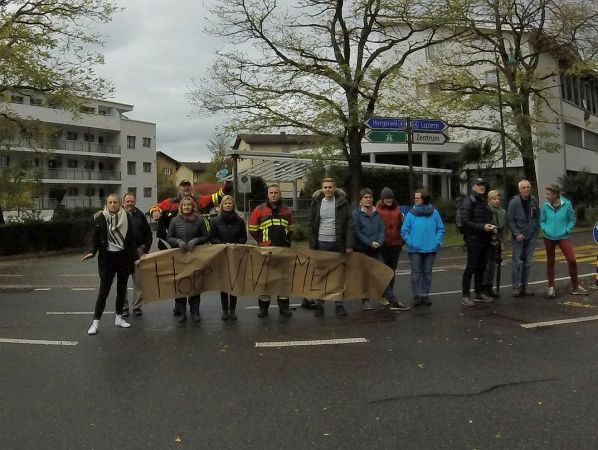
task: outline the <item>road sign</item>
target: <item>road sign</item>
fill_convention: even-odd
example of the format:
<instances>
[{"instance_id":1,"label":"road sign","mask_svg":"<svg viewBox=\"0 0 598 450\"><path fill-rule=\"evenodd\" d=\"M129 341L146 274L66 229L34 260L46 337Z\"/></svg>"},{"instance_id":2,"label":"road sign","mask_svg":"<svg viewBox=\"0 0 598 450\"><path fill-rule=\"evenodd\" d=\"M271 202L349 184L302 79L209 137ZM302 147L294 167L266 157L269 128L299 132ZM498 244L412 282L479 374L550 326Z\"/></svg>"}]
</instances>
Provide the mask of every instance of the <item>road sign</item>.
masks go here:
<instances>
[{"instance_id":1,"label":"road sign","mask_svg":"<svg viewBox=\"0 0 598 450\"><path fill-rule=\"evenodd\" d=\"M238 192L243 193L250 193L251 191L251 176L247 175L243 175L239 176L238 181L238 187L237 185Z\"/></svg>"},{"instance_id":2,"label":"road sign","mask_svg":"<svg viewBox=\"0 0 598 450\"><path fill-rule=\"evenodd\" d=\"M594 226L593 231L593 236L596 243L597 245L598 243L598 224L597 222Z\"/></svg>"},{"instance_id":3,"label":"road sign","mask_svg":"<svg viewBox=\"0 0 598 450\"><path fill-rule=\"evenodd\" d=\"M399 117L375 117L368 119L365 123L369 128L374 129L383 129L402 130L406 129L407 122L405 118Z\"/></svg>"},{"instance_id":4,"label":"road sign","mask_svg":"<svg viewBox=\"0 0 598 450\"><path fill-rule=\"evenodd\" d=\"M228 176L229 172L227 168L222 168L224 169L220 169L215 175L218 180L219 180Z\"/></svg>"},{"instance_id":5,"label":"road sign","mask_svg":"<svg viewBox=\"0 0 598 450\"><path fill-rule=\"evenodd\" d=\"M428 132L441 132L443 131L448 127L444 121L436 119L414 119L411 121L412 129L413 131Z\"/></svg>"},{"instance_id":6,"label":"road sign","mask_svg":"<svg viewBox=\"0 0 598 450\"><path fill-rule=\"evenodd\" d=\"M435 133L429 132L431 133L413 132L413 143L418 144L427 144L438 145L443 144L448 141L449 138L443 133Z\"/></svg>"},{"instance_id":7,"label":"road sign","mask_svg":"<svg viewBox=\"0 0 598 450\"><path fill-rule=\"evenodd\" d=\"M403 131L381 130L372 130L365 135L365 140L366 138L369 142L378 143L404 143L407 141L406 137L407 133Z\"/></svg>"}]
</instances>

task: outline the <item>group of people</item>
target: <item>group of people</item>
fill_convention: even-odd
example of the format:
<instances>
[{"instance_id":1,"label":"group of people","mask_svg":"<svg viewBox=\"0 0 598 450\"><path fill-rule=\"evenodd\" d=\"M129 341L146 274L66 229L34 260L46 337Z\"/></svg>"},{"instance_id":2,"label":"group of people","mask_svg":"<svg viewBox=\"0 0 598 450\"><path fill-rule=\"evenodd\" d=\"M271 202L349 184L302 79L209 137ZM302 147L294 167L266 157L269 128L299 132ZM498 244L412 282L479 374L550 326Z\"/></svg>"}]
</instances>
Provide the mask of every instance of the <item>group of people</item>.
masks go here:
<instances>
[{"instance_id":1,"label":"group of people","mask_svg":"<svg viewBox=\"0 0 598 450\"><path fill-rule=\"evenodd\" d=\"M555 248L559 247L567 259L573 294L587 295L587 291L579 284L576 261L569 235L575 225L575 215L570 201L561 194L559 186L551 185L545 188L546 203L540 209L537 199L531 195L531 183L525 179L519 182L519 194L510 201L507 212L501 206L501 193L495 190L486 192L487 185L482 178L474 178L471 184L471 193L460 203L457 213L457 223L463 235L467 253L467 261L462 280L462 305L470 308L477 302L491 302L500 295L493 287L496 271L502 260L502 240L507 230L511 233L513 257L511 278L514 298L532 295L528 282L538 231L542 229L547 255L548 297L555 297ZM312 197L309 214L309 245L311 249L342 254L357 251L382 262L395 273L403 246L407 247L411 268L412 307L429 306L433 263L444 239L445 227L439 211L431 204L430 195L422 188L414 192L413 203L407 214L403 213L390 188L383 188L374 207L374 193L367 187L360 191L358 208L352 210L344 190L337 188L333 178L324 178ZM295 223L292 211L283 204L280 187L274 183L268 187L266 201L255 208L250 216L248 228L238 212L228 184L216 193L197 197L192 196L191 183L186 180L180 183L178 196L163 201L150 210L151 218L158 222L159 248L171 247L191 251L197 246L209 243L243 244L247 242L247 229L259 247L290 247ZM83 261L98 255L100 286L92 324L87 334L96 334L114 278L117 282L115 327L128 328L127 284L129 275L133 275L134 286L132 308L134 315L142 315L143 297L133 269L135 261L148 252L152 244L152 233L144 214L135 206L135 196L128 192L121 200L117 194L108 195L104 210L96 214L91 250L83 257ZM174 313L180 323L187 321L187 303L192 322L201 321L199 309L201 295L175 299ZM398 312L412 308L399 300L395 292L394 275L379 301L382 306ZM236 296L221 291L222 320L236 320ZM314 310L315 317L324 316L324 300L304 298L301 307ZM271 295L258 296L258 318L268 317ZM277 295L278 312L284 318L292 317L287 296ZM342 317L348 315L343 301L335 301L335 314ZM200 211L219 205L219 214L211 219ZM371 299L362 298L363 310L372 310ZM474 282L474 297L470 293L472 277Z\"/></svg>"},{"instance_id":2,"label":"group of people","mask_svg":"<svg viewBox=\"0 0 598 450\"><path fill-rule=\"evenodd\" d=\"M510 200L507 211L501 208L501 193L494 190L486 192L487 184L482 178L474 178L471 183L471 192L462 202L457 213L467 252L467 261L462 280L462 306L473 307L476 302L491 302L500 295L493 288L496 267L500 268L503 236L508 232L511 236L512 259L511 280L514 297L523 297L536 295L528 285L539 229L543 232L547 258L548 298L555 298L555 250L558 245L567 260L571 284L571 293L575 295L588 295L587 290L579 283L576 259L569 236L576 223L575 214L570 200L561 195L561 188L556 183L545 187L545 202L540 209L538 200L533 196L531 183L524 179L518 182L519 193ZM474 282L474 297L470 292L472 277Z\"/></svg>"}]
</instances>

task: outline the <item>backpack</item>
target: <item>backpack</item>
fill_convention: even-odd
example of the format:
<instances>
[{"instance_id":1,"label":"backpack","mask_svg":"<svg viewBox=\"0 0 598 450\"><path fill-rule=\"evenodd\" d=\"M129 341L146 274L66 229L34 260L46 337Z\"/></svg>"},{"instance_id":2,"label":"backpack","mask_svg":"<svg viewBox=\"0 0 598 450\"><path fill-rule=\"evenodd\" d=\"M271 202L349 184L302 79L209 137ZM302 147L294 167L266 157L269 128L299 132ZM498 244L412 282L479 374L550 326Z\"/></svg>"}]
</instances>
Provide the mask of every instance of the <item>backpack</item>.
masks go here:
<instances>
[{"instance_id":1,"label":"backpack","mask_svg":"<svg viewBox=\"0 0 598 450\"><path fill-rule=\"evenodd\" d=\"M463 202L469 197L470 200L473 204L477 199L471 194L465 197L461 197L457 200L456 205L455 223L457 227L458 234L464 234L462 211ZM474 208L471 208L470 212L471 214L471 210Z\"/></svg>"}]
</instances>

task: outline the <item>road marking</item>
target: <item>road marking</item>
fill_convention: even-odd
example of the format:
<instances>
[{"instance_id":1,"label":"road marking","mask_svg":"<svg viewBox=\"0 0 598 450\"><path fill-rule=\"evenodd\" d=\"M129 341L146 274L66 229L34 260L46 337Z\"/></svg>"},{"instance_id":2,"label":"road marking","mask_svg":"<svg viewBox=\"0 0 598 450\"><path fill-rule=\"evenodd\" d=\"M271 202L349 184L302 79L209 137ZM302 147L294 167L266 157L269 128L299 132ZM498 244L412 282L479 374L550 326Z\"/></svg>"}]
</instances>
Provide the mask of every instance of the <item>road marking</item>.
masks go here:
<instances>
[{"instance_id":1,"label":"road marking","mask_svg":"<svg viewBox=\"0 0 598 450\"><path fill-rule=\"evenodd\" d=\"M78 341L62 341L40 340L16 339L10 339L0 338L0 343L8 343L23 344L46 345L70 346L78 345Z\"/></svg>"},{"instance_id":2,"label":"road marking","mask_svg":"<svg viewBox=\"0 0 598 450\"><path fill-rule=\"evenodd\" d=\"M95 288L73 288L70 290L75 291L89 291L97 289Z\"/></svg>"},{"instance_id":3,"label":"road marking","mask_svg":"<svg viewBox=\"0 0 598 450\"><path fill-rule=\"evenodd\" d=\"M55 312L46 312L46 315L93 315L94 313L93 311L89 312L79 311L68 311L60 312L62 311L57 311ZM104 314L113 314L116 312L112 311L104 311Z\"/></svg>"},{"instance_id":4,"label":"road marking","mask_svg":"<svg viewBox=\"0 0 598 450\"><path fill-rule=\"evenodd\" d=\"M598 320L598 315L590 316L577 318L557 320L534 323L526 324L519 325L524 328L538 328L557 325L575 323L589 321Z\"/></svg>"},{"instance_id":5,"label":"road marking","mask_svg":"<svg viewBox=\"0 0 598 450\"><path fill-rule=\"evenodd\" d=\"M65 274L59 275L62 277L92 277L98 276L97 272L96 274Z\"/></svg>"},{"instance_id":6,"label":"road marking","mask_svg":"<svg viewBox=\"0 0 598 450\"><path fill-rule=\"evenodd\" d=\"M23 277L23 275L21 274L0 274L0 277Z\"/></svg>"},{"instance_id":7,"label":"road marking","mask_svg":"<svg viewBox=\"0 0 598 450\"><path fill-rule=\"evenodd\" d=\"M398 270L396 271L396 275L400 276L403 275L409 275L411 274L411 270L409 269L405 270ZM435 268L431 271L434 273L439 272L446 272L449 270L447 269L439 268Z\"/></svg>"},{"instance_id":8,"label":"road marking","mask_svg":"<svg viewBox=\"0 0 598 450\"><path fill-rule=\"evenodd\" d=\"M246 306L245 308L246 310L253 309L259 309L259 306ZM294 304L290 304L289 307L298 307L302 305L300 303L296 303ZM271 304L269 307L272 308L278 308L278 305Z\"/></svg>"},{"instance_id":9,"label":"road marking","mask_svg":"<svg viewBox=\"0 0 598 450\"><path fill-rule=\"evenodd\" d=\"M360 343L366 343L369 341L364 338L347 338L343 339L316 340L296 341L267 342L256 342L255 347L281 347L304 346L327 345L347 344Z\"/></svg>"},{"instance_id":10,"label":"road marking","mask_svg":"<svg viewBox=\"0 0 598 450\"><path fill-rule=\"evenodd\" d=\"M52 289L50 288L35 288L34 291L49 291Z\"/></svg>"}]
</instances>

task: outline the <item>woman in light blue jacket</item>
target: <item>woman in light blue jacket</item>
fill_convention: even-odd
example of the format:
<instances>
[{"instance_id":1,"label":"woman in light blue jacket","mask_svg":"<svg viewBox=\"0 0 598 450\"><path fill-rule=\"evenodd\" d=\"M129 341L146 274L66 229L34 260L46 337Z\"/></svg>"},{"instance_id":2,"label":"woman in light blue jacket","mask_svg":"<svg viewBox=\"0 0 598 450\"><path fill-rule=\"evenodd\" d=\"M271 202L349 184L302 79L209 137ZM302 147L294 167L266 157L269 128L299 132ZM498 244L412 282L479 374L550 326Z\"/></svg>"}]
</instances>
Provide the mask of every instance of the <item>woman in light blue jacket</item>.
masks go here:
<instances>
[{"instance_id":1,"label":"woman in light blue jacket","mask_svg":"<svg viewBox=\"0 0 598 450\"><path fill-rule=\"evenodd\" d=\"M430 196L422 190L416 190L414 194L414 206L407 214L401 230L402 237L406 244L411 263L411 282L414 308L423 305L432 305L429 297L432 278L432 269L436 254L443 242L445 232L445 228L439 213L430 203Z\"/></svg>"},{"instance_id":2,"label":"woman in light blue jacket","mask_svg":"<svg viewBox=\"0 0 598 450\"><path fill-rule=\"evenodd\" d=\"M569 236L574 227L576 222L575 215L571 202L566 198L561 195L560 187L555 184L545 187L545 195L546 201L541 210L540 227L544 234L544 241L547 254L547 267L548 289L547 298L554 298L556 295L554 287L555 281L555 251L557 246L560 248L567 261L572 287L571 293L575 295L588 295L588 291L579 285L578 274L578 269L575 254Z\"/></svg>"}]
</instances>

